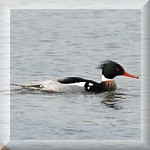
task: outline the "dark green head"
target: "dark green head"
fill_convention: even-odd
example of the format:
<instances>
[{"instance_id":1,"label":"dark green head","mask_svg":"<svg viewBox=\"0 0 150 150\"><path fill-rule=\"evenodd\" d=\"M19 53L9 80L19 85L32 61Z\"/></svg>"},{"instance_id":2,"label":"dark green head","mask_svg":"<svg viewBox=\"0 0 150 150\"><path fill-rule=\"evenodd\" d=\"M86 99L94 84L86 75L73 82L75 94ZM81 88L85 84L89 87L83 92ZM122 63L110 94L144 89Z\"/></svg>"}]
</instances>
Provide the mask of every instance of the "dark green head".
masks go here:
<instances>
[{"instance_id":1,"label":"dark green head","mask_svg":"<svg viewBox=\"0 0 150 150\"><path fill-rule=\"evenodd\" d=\"M101 68L102 70L102 74L106 77L104 78L112 79L117 76L122 75L122 76L126 76L134 78L139 78L139 77L131 75L131 74L126 73L126 72L123 67L119 64L115 62L110 60L107 60L103 62L98 68Z\"/></svg>"}]
</instances>

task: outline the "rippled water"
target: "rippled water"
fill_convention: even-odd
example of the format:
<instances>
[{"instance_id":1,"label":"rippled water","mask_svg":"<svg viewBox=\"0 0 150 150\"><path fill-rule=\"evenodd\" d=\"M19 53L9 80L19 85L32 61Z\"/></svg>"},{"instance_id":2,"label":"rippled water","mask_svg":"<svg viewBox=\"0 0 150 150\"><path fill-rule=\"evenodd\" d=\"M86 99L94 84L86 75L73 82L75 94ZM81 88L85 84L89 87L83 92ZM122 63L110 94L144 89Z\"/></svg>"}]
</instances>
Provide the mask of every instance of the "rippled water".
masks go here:
<instances>
[{"instance_id":1,"label":"rippled water","mask_svg":"<svg viewBox=\"0 0 150 150\"><path fill-rule=\"evenodd\" d=\"M11 10L11 83L27 83L31 81L44 80L69 76L77 76L94 80L100 83L101 79L101 71L96 69L97 65L103 60L110 59L122 64L127 72L140 76L141 71L140 68L141 61L140 57L140 32L141 28L140 23L140 10L50 10ZM54 94L42 93L35 91L24 90L11 86L11 139L15 140L18 139L24 140L28 139L51 140L77 140L88 139L93 140L97 139L100 140L141 139L141 130L140 126L141 122L141 107L140 103L141 99L141 85L140 80L122 77L117 77L116 80L118 86L118 90L114 92L108 92L100 94L85 94L81 93L64 94Z\"/></svg>"}]
</instances>

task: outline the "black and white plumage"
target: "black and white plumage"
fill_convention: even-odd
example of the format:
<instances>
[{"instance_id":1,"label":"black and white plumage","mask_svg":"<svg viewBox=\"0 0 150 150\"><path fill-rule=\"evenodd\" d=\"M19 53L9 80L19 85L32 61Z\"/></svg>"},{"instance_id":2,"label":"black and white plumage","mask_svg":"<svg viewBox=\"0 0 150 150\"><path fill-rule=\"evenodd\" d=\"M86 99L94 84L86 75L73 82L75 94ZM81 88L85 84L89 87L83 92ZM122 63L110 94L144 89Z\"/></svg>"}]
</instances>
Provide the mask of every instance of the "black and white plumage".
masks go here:
<instances>
[{"instance_id":1,"label":"black and white plumage","mask_svg":"<svg viewBox=\"0 0 150 150\"><path fill-rule=\"evenodd\" d=\"M66 77L66 78L55 80L50 80L39 82L32 82L27 84L21 85L17 85L20 86L23 88L33 90L39 90L48 92L52 93L57 92L87 92L85 91L89 92L93 92L95 91L96 93L96 89L99 89L100 87L99 83L94 82L94 81L81 78L75 77Z\"/></svg>"},{"instance_id":2,"label":"black and white plumage","mask_svg":"<svg viewBox=\"0 0 150 150\"><path fill-rule=\"evenodd\" d=\"M22 85L17 85L20 86L23 88L34 90L37 90L49 92L51 93L56 92L90 92L99 93L109 91L116 90L116 84L114 80L115 77L120 75L135 78L139 78L137 77L127 73L121 65L113 61L107 60L109 61L106 61L98 67L102 69L102 82L98 83L92 80L82 78L78 77L68 77L61 79L44 81L40 82L31 83Z\"/></svg>"}]
</instances>

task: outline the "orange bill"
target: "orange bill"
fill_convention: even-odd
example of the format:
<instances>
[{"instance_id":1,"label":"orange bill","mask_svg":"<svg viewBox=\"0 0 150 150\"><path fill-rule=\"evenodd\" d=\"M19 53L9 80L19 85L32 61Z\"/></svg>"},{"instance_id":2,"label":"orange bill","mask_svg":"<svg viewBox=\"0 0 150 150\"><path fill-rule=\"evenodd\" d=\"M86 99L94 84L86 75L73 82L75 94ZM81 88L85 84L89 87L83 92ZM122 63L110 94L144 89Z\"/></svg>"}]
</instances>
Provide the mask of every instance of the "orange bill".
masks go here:
<instances>
[{"instance_id":1,"label":"orange bill","mask_svg":"<svg viewBox=\"0 0 150 150\"><path fill-rule=\"evenodd\" d=\"M135 76L126 72L125 72L121 75L133 78L137 78L138 79L140 77L136 76Z\"/></svg>"}]
</instances>

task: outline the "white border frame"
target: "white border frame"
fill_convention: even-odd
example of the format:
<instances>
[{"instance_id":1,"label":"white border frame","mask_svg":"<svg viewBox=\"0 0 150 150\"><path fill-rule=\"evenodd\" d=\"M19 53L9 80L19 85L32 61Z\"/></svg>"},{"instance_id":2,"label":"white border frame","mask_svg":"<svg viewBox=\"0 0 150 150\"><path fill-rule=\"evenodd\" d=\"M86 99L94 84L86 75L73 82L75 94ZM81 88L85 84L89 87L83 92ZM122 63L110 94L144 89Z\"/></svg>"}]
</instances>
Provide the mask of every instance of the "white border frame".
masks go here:
<instances>
[{"instance_id":1,"label":"white border frame","mask_svg":"<svg viewBox=\"0 0 150 150\"><path fill-rule=\"evenodd\" d=\"M95 9L140 9L142 14L141 19L142 17L141 24L142 30L141 34L142 38L141 48L142 68L141 67L142 72L142 76L141 80L142 88L141 92L142 96L142 111L141 109L142 117L142 127L141 125L142 133L142 139L133 141L119 140L115 141L111 140L93 141L89 140L77 141L79 140L66 141L68 140L60 141L54 140L50 141L46 140L42 141L37 140L15 141L10 141L10 129L7 127L10 123L10 104L7 103L10 99L10 97L6 97L6 105L5 103L1 104L1 108L7 108L1 112L0 109L0 124L4 119L7 124L3 125L4 128L3 133L7 132L6 136L0 145L0 150L2 146L7 144L9 148L17 150L26 149L51 149L55 150L56 149L93 149L91 150L100 149L113 149L117 150L128 149L145 150L150 148L149 140L150 134L148 131L149 126L148 121L150 120L148 103L149 93L149 83L147 82L150 74L148 69L149 59L149 49L148 42L150 31L148 31L149 26L148 25L148 12L150 8L150 1L146 5L147 0L118 0L118 4L114 3L115 1L108 0L104 2L90 2L90 0L83 2L84 0L77 1L73 0L66 0L64 4L63 1L55 0L56 1L49 0L52 2L47 2L48 4L41 2L41 5L37 0L37 3L28 0L28 3L24 5L21 0L14 0L17 2L12 1L8 2L4 2L0 14L0 21L1 19L0 28L1 26L0 32L1 36L0 41L0 46L2 47L2 51L0 51L0 59L2 55L6 61L0 61L0 70L3 76L3 81L0 77L0 83L4 82L5 87L0 88L0 90L5 90L9 88L8 86L10 83L10 72L2 69L5 68L10 68L10 56L9 52L10 48L9 40L10 34L10 9L32 9L36 7L36 9ZM7 95L0 95L0 99L5 98L3 97ZM0 129L0 134L2 133ZM48 5L52 4L51 6ZM1 128L1 123L0 126Z\"/></svg>"}]
</instances>

